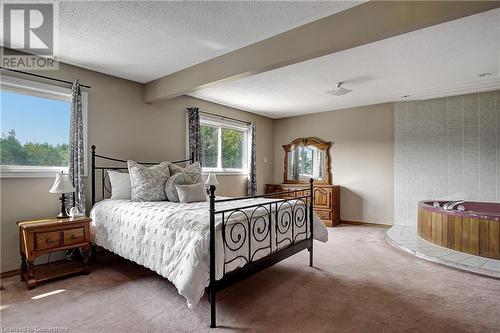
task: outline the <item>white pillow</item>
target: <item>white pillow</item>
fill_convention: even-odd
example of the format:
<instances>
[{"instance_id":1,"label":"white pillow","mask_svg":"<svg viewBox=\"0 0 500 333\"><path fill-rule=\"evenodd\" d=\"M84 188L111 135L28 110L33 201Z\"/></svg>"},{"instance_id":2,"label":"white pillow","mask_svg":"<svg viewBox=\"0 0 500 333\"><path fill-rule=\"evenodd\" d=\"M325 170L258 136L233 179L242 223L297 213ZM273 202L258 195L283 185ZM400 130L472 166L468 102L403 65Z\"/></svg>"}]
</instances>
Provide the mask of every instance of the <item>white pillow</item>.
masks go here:
<instances>
[{"instance_id":1,"label":"white pillow","mask_svg":"<svg viewBox=\"0 0 500 333\"><path fill-rule=\"evenodd\" d=\"M114 171L108 171L108 174L111 186L111 199L131 199L131 181L129 173L126 173Z\"/></svg>"},{"instance_id":2,"label":"white pillow","mask_svg":"<svg viewBox=\"0 0 500 333\"><path fill-rule=\"evenodd\" d=\"M198 184L184 185L175 185L179 199L180 204L181 203L202 202L207 201L207 196L206 189L203 183L196 183Z\"/></svg>"}]
</instances>

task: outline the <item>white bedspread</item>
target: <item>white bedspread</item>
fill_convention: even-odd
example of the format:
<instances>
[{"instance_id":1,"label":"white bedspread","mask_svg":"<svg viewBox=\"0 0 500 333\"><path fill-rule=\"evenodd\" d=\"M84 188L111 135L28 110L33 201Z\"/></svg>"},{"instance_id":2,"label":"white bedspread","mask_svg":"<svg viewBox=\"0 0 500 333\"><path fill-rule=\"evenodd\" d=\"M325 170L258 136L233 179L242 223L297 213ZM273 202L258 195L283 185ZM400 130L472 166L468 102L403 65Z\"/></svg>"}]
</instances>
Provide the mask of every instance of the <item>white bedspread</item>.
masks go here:
<instances>
[{"instance_id":1,"label":"white bedspread","mask_svg":"<svg viewBox=\"0 0 500 333\"><path fill-rule=\"evenodd\" d=\"M132 202L128 200L107 200L95 203L90 215L93 220L96 244L152 270L171 281L176 287L179 293L186 298L189 307L196 306L209 283L209 202L183 204L164 201L160 202ZM223 262L236 257L234 253L223 248L221 227L221 216L217 214L216 227L216 278L220 279L224 273L244 264L244 260L234 260L230 268ZM216 211L256 204L273 202L273 199L249 199L216 204ZM313 225L314 238L324 242L328 240L328 233L323 223L314 212ZM239 249L238 255L248 256L248 244ZM270 251L259 251L253 260L266 255ZM272 231L275 227L275 214L271 214ZM287 209L288 204L279 209L280 214ZM262 214L264 221L268 220L267 214ZM284 242L279 247L286 246L290 243ZM242 214L234 214L239 216L241 221ZM265 208L258 211L264 213ZM225 257L231 255L230 259Z\"/></svg>"}]
</instances>

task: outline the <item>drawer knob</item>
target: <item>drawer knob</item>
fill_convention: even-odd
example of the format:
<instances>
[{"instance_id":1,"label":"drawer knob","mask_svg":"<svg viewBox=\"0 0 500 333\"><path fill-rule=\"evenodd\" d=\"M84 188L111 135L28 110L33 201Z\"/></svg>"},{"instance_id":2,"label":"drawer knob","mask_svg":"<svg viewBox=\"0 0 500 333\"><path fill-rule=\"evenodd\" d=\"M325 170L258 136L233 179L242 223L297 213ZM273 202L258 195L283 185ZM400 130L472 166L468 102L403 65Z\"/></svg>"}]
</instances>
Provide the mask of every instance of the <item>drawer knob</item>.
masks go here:
<instances>
[{"instance_id":1,"label":"drawer knob","mask_svg":"<svg viewBox=\"0 0 500 333\"><path fill-rule=\"evenodd\" d=\"M76 239L77 237L77 235L73 234L72 234L70 238L71 239Z\"/></svg>"},{"instance_id":2,"label":"drawer knob","mask_svg":"<svg viewBox=\"0 0 500 333\"><path fill-rule=\"evenodd\" d=\"M52 239L48 238L44 240L46 241L45 242L48 244L50 244L56 242Z\"/></svg>"}]
</instances>

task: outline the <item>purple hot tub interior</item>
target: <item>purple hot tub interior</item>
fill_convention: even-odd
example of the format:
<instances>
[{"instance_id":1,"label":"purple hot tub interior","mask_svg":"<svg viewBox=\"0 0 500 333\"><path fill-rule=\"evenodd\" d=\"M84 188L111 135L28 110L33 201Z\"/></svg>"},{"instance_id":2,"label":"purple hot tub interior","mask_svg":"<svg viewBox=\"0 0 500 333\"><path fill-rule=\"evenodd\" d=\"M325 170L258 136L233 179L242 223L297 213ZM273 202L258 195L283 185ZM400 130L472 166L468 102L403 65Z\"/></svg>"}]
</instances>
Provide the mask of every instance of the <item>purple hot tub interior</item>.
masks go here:
<instances>
[{"instance_id":1,"label":"purple hot tub interior","mask_svg":"<svg viewBox=\"0 0 500 333\"><path fill-rule=\"evenodd\" d=\"M445 210L433 206L435 202L438 202L441 208L445 204L454 201L423 201L419 203L419 207L427 210L436 211L447 214L452 215L467 216L467 217L484 219L500 221L500 203L492 202L486 202L466 201L461 204L465 209L464 211L460 211L456 209L450 210Z\"/></svg>"}]
</instances>

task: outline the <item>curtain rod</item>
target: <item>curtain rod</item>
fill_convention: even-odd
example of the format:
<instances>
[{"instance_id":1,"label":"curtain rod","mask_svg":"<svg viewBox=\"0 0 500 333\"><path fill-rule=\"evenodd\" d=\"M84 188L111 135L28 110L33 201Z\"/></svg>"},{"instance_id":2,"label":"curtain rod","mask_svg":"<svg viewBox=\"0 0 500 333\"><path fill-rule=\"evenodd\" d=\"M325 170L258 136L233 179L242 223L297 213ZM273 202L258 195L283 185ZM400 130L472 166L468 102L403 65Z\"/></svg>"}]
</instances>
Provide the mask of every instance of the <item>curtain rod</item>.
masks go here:
<instances>
[{"instance_id":1,"label":"curtain rod","mask_svg":"<svg viewBox=\"0 0 500 333\"><path fill-rule=\"evenodd\" d=\"M68 81L50 77L31 73L18 70L11 69L2 67L0 67L0 69L9 71L23 74L41 78L59 82L68 84L72 85L74 83L69 81ZM90 86L86 85L80 84L81 87L87 88L91 88Z\"/></svg>"},{"instance_id":2,"label":"curtain rod","mask_svg":"<svg viewBox=\"0 0 500 333\"><path fill-rule=\"evenodd\" d=\"M217 114L212 113L204 111L199 111L199 113L205 114L221 118L222 120L227 119L238 122L243 123L250 126L251 122L245 121L238 119L226 116L224 116ZM186 110L187 113L190 110Z\"/></svg>"}]
</instances>

